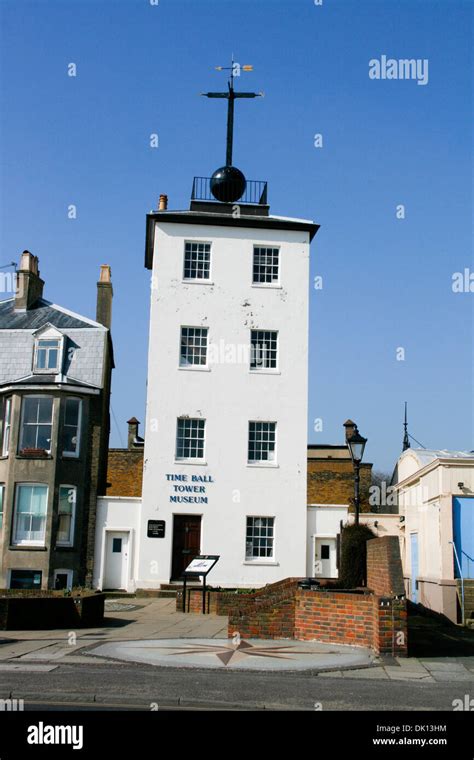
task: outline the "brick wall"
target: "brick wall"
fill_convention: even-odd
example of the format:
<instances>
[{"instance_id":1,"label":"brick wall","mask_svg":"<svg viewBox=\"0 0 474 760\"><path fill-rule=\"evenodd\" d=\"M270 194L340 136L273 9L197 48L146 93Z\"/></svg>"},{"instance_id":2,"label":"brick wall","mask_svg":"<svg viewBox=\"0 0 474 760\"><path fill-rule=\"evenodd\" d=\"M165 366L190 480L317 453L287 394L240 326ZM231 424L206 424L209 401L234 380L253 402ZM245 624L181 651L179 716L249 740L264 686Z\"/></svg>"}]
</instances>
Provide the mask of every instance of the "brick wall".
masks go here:
<instances>
[{"instance_id":1,"label":"brick wall","mask_svg":"<svg viewBox=\"0 0 474 760\"><path fill-rule=\"evenodd\" d=\"M308 458L307 493L307 504L350 504L354 494L354 471L351 459L316 459ZM370 511L369 501L369 488L371 484L372 464L362 464L360 472L361 480L360 486L361 502L361 511Z\"/></svg>"},{"instance_id":2,"label":"brick wall","mask_svg":"<svg viewBox=\"0 0 474 760\"><path fill-rule=\"evenodd\" d=\"M405 595L402 566L400 554L399 541L398 536L387 536L367 541L367 587L376 594L384 596Z\"/></svg>"},{"instance_id":3,"label":"brick wall","mask_svg":"<svg viewBox=\"0 0 474 760\"><path fill-rule=\"evenodd\" d=\"M355 645L369 647L373 646L374 630L373 595L365 593L361 594L352 593L303 591L299 590L296 596L295 619L295 638L301 640L315 640L334 643Z\"/></svg>"},{"instance_id":4,"label":"brick wall","mask_svg":"<svg viewBox=\"0 0 474 760\"><path fill-rule=\"evenodd\" d=\"M141 497L142 493L143 461L144 454L143 449L134 450L122 449L110 449L108 457L107 482L107 486L106 495L111 496Z\"/></svg>"},{"instance_id":5,"label":"brick wall","mask_svg":"<svg viewBox=\"0 0 474 760\"><path fill-rule=\"evenodd\" d=\"M266 587L253 594L237 598L233 607L229 607L228 636L232 637L237 632L244 638L291 638L370 647L378 653L391 653L397 656L407 656L407 611L405 598L395 598L404 594L398 538L393 536L369 540L367 564L371 586L362 592L330 590L320 591L299 589L295 577Z\"/></svg>"}]
</instances>

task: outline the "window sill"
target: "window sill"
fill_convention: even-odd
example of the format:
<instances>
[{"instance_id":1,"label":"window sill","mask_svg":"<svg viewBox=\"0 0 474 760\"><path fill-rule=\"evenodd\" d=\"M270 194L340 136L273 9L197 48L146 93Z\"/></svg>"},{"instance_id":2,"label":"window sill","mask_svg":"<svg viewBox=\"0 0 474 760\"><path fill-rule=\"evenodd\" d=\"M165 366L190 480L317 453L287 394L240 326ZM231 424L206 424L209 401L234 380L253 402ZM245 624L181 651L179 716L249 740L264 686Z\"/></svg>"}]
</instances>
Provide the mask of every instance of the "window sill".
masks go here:
<instances>
[{"instance_id":1,"label":"window sill","mask_svg":"<svg viewBox=\"0 0 474 760\"><path fill-rule=\"evenodd\" d=\"M57 544L54 548L54 551L73 551L74 549L74 545L61 545Z\"/></svg>"},{"instance_id":2,"label":"window sill","mask_svg":"<svg viewBox=\"0 0 474 760\"><path fill-rule=\"evenodd\" d=\"M183 366L179 365L177 369L181 371L192 371L205 372L209 372L211 371L210 367L206 366Z\"/></svg>"},{"instance_id":3,"label":"window sill","mask_svg":"<svg viewBox=\"0 0 474 760\"><path fill-rule=\"evenodd\" d=\"M199 460L176 460L175 458L174 464L177 465L189 465L204 466L208 466L208 462L207 461Z\"/></svg>"},{"instance_id":4,"label":"window sill","mask_svg":"<svg viewBox=\"0 0 474 760\"><path fill-rule=\"evenodd\" d=\"M22 454L18 453L16 456L16 459L27 460L33 460L35 461L40 460L45 461L54 459L52 458L54 457L50 454L44 455L36 455Z\"/></svg>"},{"instance_id":5,"label":"window sill","mask_svg":"<svg viewBox=\"0 0 474 760\"><path fill-rule=\"evenodd\" d=\"M186 284L205 285L215 285L214 281L213 281L194 278L192 279L184 279L182 280L182 284Z\"/></svg>"},{"instance_id":6,"label":"window sill","mask_svg":"<svg viewBox=\"0 0 474 760\"><path fill-rule=\"evenodd\" d=\"M255 561L249 560L245 560L242 564L246 566L279 566L280 563L276 561L272 561L256 560Z\"/></svg>"},{"instance_id":7,"label":"window sill","mask_svg":"<svg viewBox=\"0 0 474 760\"><path fill-rule=\"evenodd\" d=\"M251 287L256 288L271 289L275 289L275 290L279 289L283 289L282 285L278 285L267 283L269 284L261 283L253 283L252 282Z\"/></svg>"},{"instance_id":8,"label":"window sill","mask_svg":"<svg viewBox=\"0 0 474 760\"><path fill-rule=\"evenodd\" d=\"M259 463L247 463L247 468L256 468L271 469L275 469L279 468L279 465L275 463L276 464L270 463L271 464Z\"/></svg>"},{"instance_id":9,"label":"window sill","mask_svg":"<svg viewBox=\"0 0 474 760\"><path fill-rule=\"evenodd\" d=\"M31 544L20 544L16 545L11 545L8 547L10 551L41 551L43 552L48 551L48 547L43 545Z\"/></svg>"},{"instance_id":10,"label":"window sill","mask_svg":"<svg viewBox=\"0 0 474 760\"><path fill-rule=\"evenodd\" d=\"M249 369L249 374L252 375L281 375L281 371L273 369L260 369L262 370L254 369Z\"/></svg>"}]
</instances>

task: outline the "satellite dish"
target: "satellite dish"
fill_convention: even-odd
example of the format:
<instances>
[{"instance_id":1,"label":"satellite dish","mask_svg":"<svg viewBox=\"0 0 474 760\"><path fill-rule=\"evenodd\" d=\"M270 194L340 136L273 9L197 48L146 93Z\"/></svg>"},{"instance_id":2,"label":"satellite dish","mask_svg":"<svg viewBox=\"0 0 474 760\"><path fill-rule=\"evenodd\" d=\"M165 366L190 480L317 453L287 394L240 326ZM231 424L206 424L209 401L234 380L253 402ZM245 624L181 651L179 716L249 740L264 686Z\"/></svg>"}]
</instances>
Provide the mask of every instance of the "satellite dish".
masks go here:
<instances>
[{"instance_id":1,"label":"satellite dish","mask_svg":"<svg viewBox=\"0 0 474 760\"><path fill-rule=\"evenodd\" d=\"M213 174L210 181L210 187L212 194L218 201L230 203L234 202L240 199L244 193L246 188L246 180L244 175L238 168L231 166L225 166L216 170Z\"/></svg>"}]
</instances>

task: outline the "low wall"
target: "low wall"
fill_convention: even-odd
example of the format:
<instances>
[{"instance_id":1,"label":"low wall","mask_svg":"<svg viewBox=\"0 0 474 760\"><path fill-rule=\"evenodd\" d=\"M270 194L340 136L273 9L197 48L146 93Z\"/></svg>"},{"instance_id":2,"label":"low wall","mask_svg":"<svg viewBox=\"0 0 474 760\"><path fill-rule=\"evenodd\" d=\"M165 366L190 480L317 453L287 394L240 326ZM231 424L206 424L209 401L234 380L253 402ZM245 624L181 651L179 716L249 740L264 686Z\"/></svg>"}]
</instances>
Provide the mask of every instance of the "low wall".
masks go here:
<instances>
[{"instance_id":1,"label":"low wall","mask_svg":"<svg viewBox=\"0 0 474 760\"><path fill-rule=\"evenodd\" d=\"M242 609L259 603L278 602L286 595L288 589L296 589L299 578L288 578L266 586L251 593L237 593L233 591L216 591L210 590L206 592L206 600L205 605L206 613L221 615L228 615L230 610L235 607ZM186 612L197 614L202 614L202 590L198 588L194 588L186 590ZM182 611L183 605L182 590L178 590L176 597L176 611Z\"/></svg>"},{"instance_id":2,"label":"low wall","mask_svg":"<svg viewBox=\"0 0 474 760\"><path fill-rule=\"evenodd\" d=\"M229 638L238 633L243 638L257 638L262 639L285 638L369 647L380 653L391 653L396 656L407 656L407 624L406 601L376 595L369 591L355 593L348 591L320 591L296 589L286 599L256 606L252 609L250 604L236 607L229 612L228 633Z\"/></svg>"},{"instance_id":3,"label":"low wall","mask_svg":"<svg viewBox=\"0 0 474 760\"><path fill-rule=\"evenodd\" d=\"M71 597L51 595L46 593L42 595L23 594L14 596L8 595L0 598L0 630L42 630L63 628L72 629L80 627L94 627L103 624L105 596L101 594L95 594Z\"/></svg>"}]
</instances>

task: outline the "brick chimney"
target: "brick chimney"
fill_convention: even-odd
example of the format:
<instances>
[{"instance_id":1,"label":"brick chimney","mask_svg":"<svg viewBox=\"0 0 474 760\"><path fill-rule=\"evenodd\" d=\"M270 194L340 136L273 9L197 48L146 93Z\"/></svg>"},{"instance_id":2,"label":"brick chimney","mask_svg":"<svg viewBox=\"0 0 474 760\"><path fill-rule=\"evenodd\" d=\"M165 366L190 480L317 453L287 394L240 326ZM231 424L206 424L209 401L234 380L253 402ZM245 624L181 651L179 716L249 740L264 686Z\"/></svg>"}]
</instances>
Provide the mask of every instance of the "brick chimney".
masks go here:
<instances>
[{"instance_id":1,"label":"brick chimney","mask_svg":"<svg viewBox=\"0 0 474 760\"><path fill-rule=\"evenodd\" d=\"M163 211L167 210L168 204L168 196L165 194L160 194L159 199L158 209L159 211Z\"/></svg>"},{"instance_id":2,"label":"brick chimney","mask_svg":"<svg viewBox=\"0 0 474 760\"><path fill-rule=\"evenodd\" d=\"M344 424L345 430L345 441L347 442L352 436L357 428L357 425L352 420L348 419Z\"/></svg>"},{"instance_id":3,"label":"brick chimney","mask_svg":"<svg viewBox=\"0 0 474 760\"><path fill-rule=\"evenodd\" d=\"M19 310L24 311L30 309L43 294L44 281L40 277L38 266L38 258L26 250L22 253L19 270L17 272L15 304L15 310Z\"/></svg>"},{"instance_id":4,"label":"brick chimney","mask_svg":"<svg viewBox=\"0 0 474 760\"><path fill-rule=\"evenodd\" d=\"M108 265L101 265L99 280L97 284L97 298L96 321L108 328L111 329L112 314L112 307L113 291L111 279L111 267Z\"/></svg>"},{"instance_id":5,"label":"brick chimney","mask_svg":"<svg viewBox=\"0 0 474 760\"><path fill-rule=\"evenodd\" d=\"M135 448L135 444L139 438L138 435L138 429L140 422L134 417L127 421L128 427L128 439L127 446L129 450Z\"/></svg>"}]
</instances>

